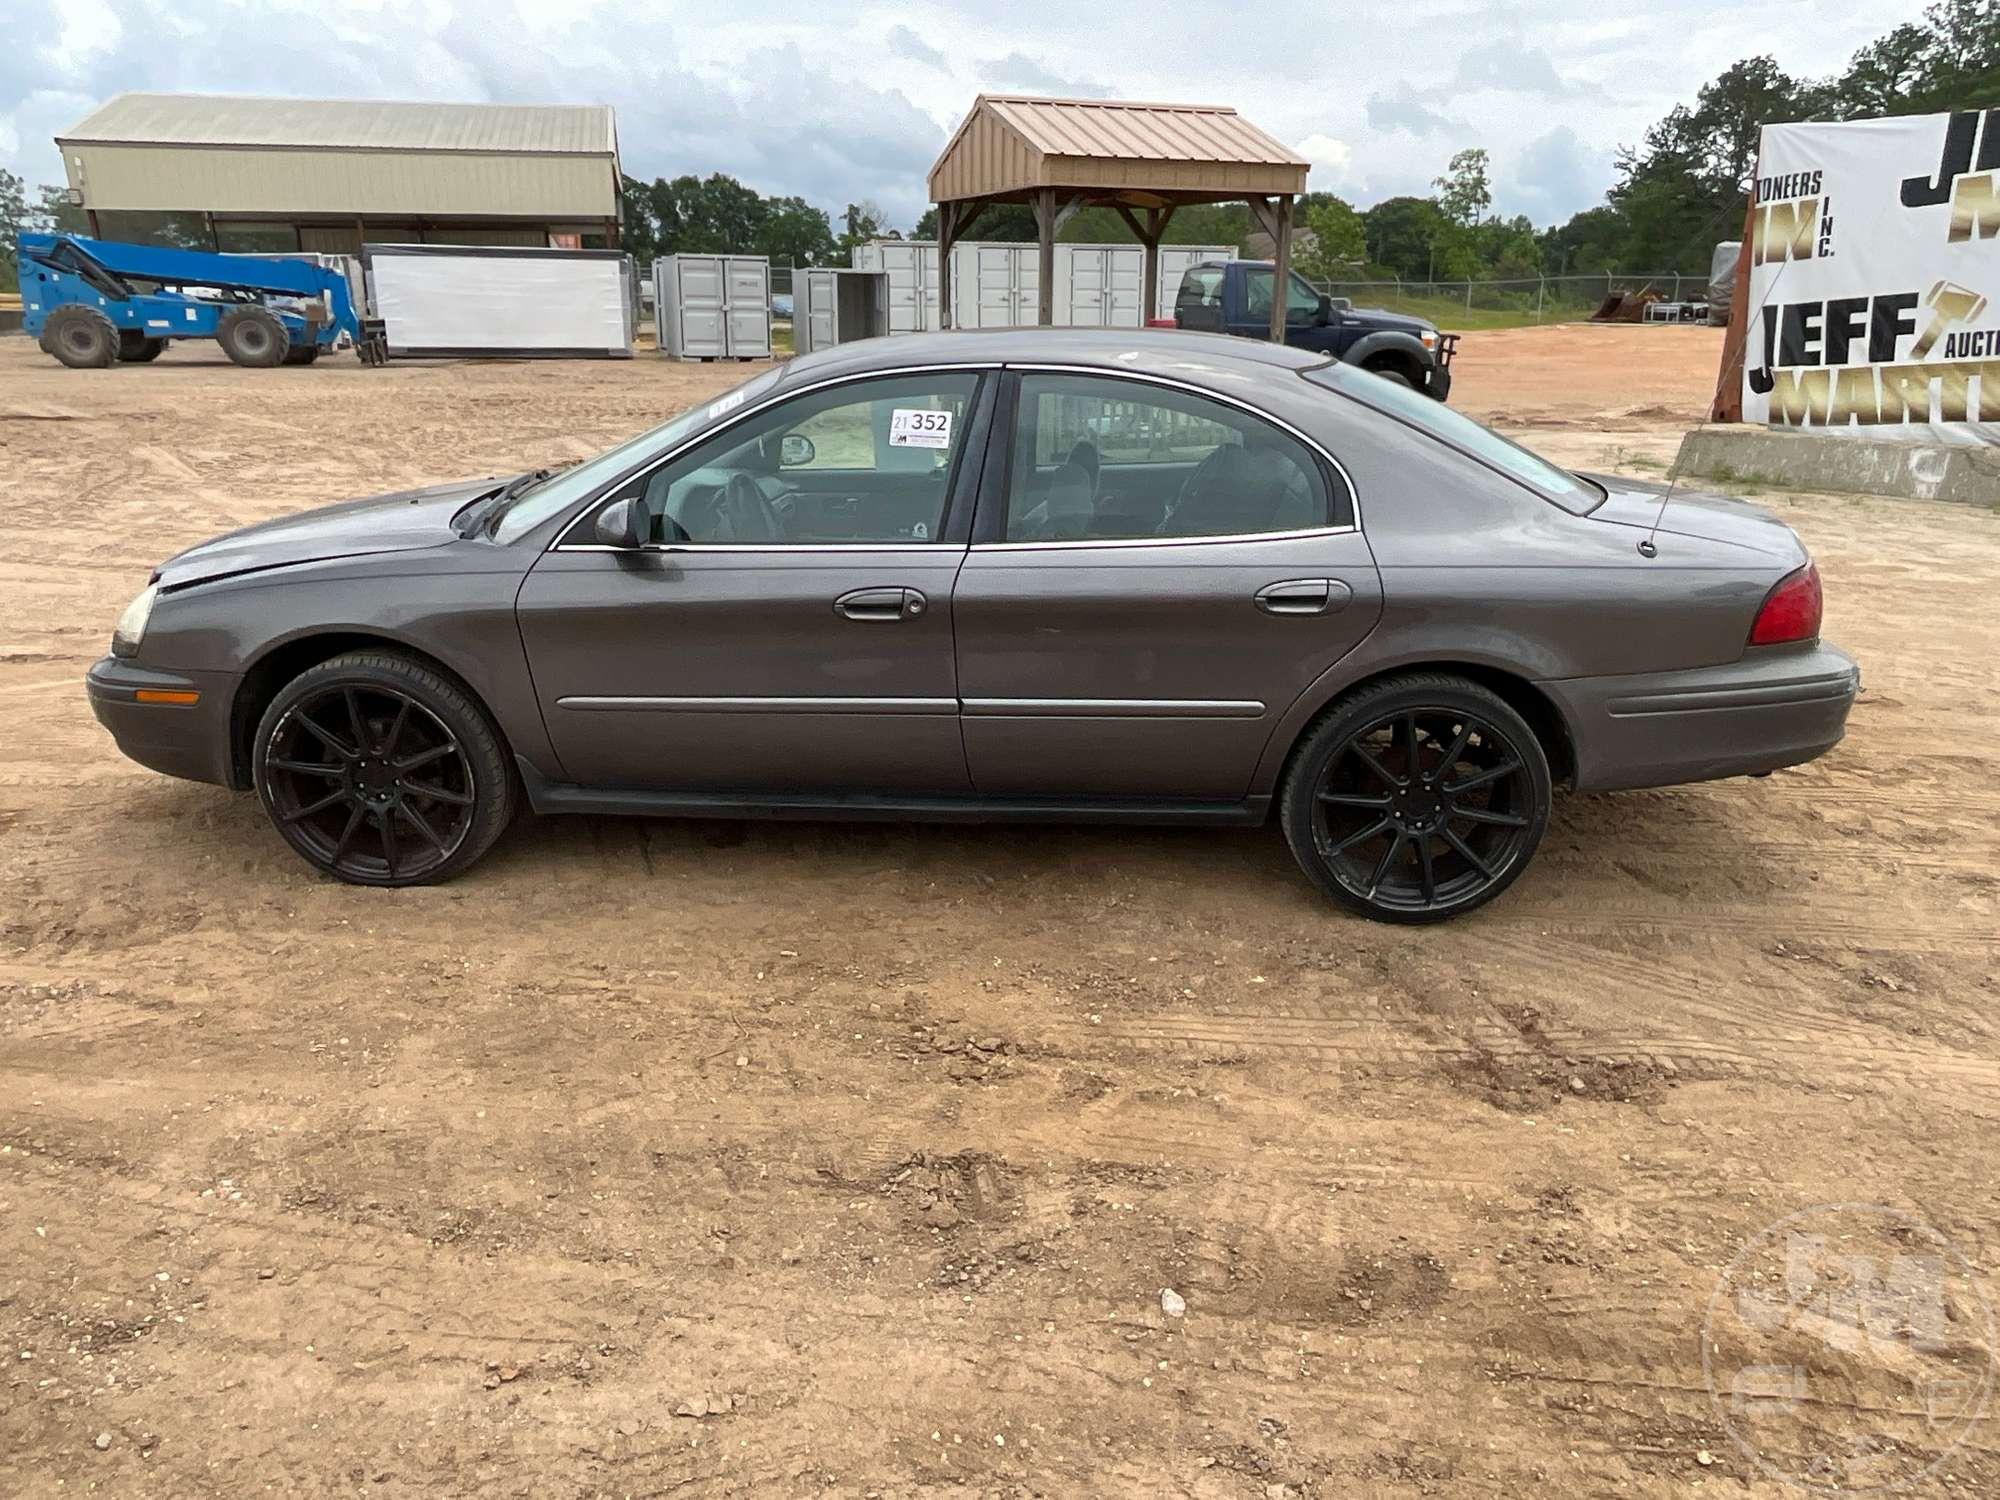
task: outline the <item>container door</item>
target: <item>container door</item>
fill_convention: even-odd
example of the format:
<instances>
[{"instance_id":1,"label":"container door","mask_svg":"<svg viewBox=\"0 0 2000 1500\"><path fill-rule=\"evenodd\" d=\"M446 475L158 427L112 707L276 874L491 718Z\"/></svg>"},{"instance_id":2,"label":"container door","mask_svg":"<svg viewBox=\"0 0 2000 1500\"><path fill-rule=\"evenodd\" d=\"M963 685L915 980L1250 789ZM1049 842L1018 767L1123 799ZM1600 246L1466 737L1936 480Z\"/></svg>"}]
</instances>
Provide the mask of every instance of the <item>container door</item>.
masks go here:
<instances>
[{"instance_id":1,"label":"container door","mask_svg":"<svg viewBox=\"0 0 2000 1500\"><path fill-rule=\"evenodd\" d=\"M1099 327L1105 324L1107 285L1106 253L1103 249L1076 247L1068 251L1068 294L1066 298L1060 296L1062 289L1059 281L1056 321L1070 326ZM1062 268L1062 252L1059 246L1058 273Z\"/></svg>"},{"instance_id":2,"label":"container door","mask_svg":"<svg viewBox=\"0 0 2000 1500\"><path fill-rule=\"evenodd\" d=\"M1144 251L1137 246L1103 250L1105 265L1104 327L1138 328L1142 322L1142 292L1144 269Z\"/></svg>"},{"instance_id":3,"label":"container door","mask_svg":"<svg viewBox=\"0 0 2000 1500\"><path fill-rule=\"evenodd\" d=\"M1018 257L1016 247L1005 244L981 244L976 247L976 265L977 327L1005 327L1017 324L1015 276Z\"/></svg>"},{"instance_id":4,"label":"container door","mask_svg":"<svg viewBox=\"0 0 2000 1500\"><path fill-rule=\"evenodd\" d=\"M727 262L727 352L737 358L761 358L770 356L769 262L758 258L738 257Z\"/></svg>"},{"instance_id":5,"label":"container door","mask_svg":"<svg viewBox=\"0 0 2000 1500\"><path fill-rule=\"evenodd\" d=\"M673 256L673 272L678 278L678 336L676 352L682 358L717 358L726 354L725 327L726 272L722 258L709 256Z\"/></svg>"},{"instance_id":6,"label":"container door","mask_svg":"<svg viewBox=\"0 0 2000 1500\"><path fill-rule=\"evenodd\" d=\"M838 299L839 273L829 270L808 270L803 277L804 298L802 303L795 303L795 328L804 331L805 341L799 352L830 348L839 342Z\"/></svg>"}]
</instances>

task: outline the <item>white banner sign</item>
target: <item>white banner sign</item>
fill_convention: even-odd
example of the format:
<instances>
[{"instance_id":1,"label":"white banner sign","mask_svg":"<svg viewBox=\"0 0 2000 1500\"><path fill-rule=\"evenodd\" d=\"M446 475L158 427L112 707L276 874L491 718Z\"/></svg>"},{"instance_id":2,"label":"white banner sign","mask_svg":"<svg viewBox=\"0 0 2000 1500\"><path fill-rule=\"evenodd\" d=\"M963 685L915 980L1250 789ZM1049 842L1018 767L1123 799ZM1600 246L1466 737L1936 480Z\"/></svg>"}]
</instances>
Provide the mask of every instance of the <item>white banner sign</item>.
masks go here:
<instances>
[{"instance_id":1,"label":"white banner sign","mask_svg":"<svg viewBox=\"0 0 2000 1500\"><path fill-rule=\"evenodd\" d=\"M1744 370L1744 420L1775 426L1972 443L2000 443L2000 108L1905 118L1767 126L1762 133L1749 251L1751 264Z\"/></svg>"}]
</instances>

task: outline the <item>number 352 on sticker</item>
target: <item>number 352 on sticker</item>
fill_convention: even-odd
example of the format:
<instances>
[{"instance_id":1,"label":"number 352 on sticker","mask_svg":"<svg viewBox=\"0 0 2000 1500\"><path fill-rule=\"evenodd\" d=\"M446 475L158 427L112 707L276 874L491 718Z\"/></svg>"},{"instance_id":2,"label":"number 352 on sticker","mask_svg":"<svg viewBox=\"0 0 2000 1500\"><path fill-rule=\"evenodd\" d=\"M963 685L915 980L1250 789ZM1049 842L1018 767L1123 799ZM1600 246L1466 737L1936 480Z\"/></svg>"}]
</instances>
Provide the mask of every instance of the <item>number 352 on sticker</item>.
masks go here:
<instances>
[{"instance_id":1,"label":"number 352 on sticker","mask_svg":"<svg viewBox=\"0 0 2000 1500\"><path fill-rule=\"evenodd\" d=\"M949 410L896 408L892 410L888 444L893 447L911 447L942 450L950 448L953 413Z\"/></svg>"}]
</instances>

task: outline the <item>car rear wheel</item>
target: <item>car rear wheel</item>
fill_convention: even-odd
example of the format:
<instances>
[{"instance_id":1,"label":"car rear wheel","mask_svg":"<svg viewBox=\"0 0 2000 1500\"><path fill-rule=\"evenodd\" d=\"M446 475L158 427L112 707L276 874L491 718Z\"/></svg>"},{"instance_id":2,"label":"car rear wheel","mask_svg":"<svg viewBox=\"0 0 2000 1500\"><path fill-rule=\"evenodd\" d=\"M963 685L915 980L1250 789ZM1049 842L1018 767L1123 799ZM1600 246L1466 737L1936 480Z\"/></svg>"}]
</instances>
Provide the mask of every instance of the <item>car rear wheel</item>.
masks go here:
<instances>
[{"instance_id":1,"label":"car rear wheel","mask_svg":"<svg viewBox=\"0 0 2000 1500\"><path fill-rule=\"evenodd\" d=\"M1356 692L1319 723L1296 753L1280 791L1281 816L1289 846L1302 869L1332 898L1374 920L1408 923L1434 922L1463 914L1496 897L1524 871L1545 831L1553 791L1547 757L1533 731L1519 713L1492 691L1461 677L1424 673L1390 679Z\"/></svg>"},{"instance_id":2,"label":"car rear wheel","mask_svg":"<svg viewBox=\"0 0 2000 1500\"><path fill-rule=\"evenodd\" d=\"M512 819L516 791L497 729L463 687L422 661L390 651L345 654L307 670L280 690L262 717L253 745L254 779L261 801L282 837L315 868L350 883L395 887L443 881L463 871L487 851Z\"/></svg>"}]
</instances>

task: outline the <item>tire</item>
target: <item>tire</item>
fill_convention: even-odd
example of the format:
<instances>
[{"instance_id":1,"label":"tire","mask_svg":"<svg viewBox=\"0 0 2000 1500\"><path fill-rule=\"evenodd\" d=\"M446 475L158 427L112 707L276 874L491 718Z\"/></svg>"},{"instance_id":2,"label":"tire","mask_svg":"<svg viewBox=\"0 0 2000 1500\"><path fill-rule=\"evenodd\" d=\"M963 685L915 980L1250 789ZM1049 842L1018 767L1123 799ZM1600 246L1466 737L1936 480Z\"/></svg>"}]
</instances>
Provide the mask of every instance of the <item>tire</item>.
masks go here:
<instances>
[{"instance_id":1,"label":"tire","mask_svg":"<svg viewBox=\"0 0 2000 1500\"><path fill-rule=\"evenodd\" d=\"M321 351L316 343L303 343L290 346L283 360L284 365L310 365L315 362Z\"/></svg>"},{"instance_id":2,"label":"tire","mask_svg":"<svg viewBox=\"0 0 2000 1500\"><path fill-rule=\"evenodd\" d=\"M217 326L217 339L230 359L241 366L261 368L274 367L283 362L290 347L289 334L277 316L262 306L240 306L223 314Z\"/></svg>"},{"instance_id":3,"label":"tire","mask_svg":"<svg viewBox=\"0 0 2000 1500\"><path fill-rule=\"evenodd\" d=\"M78 369L107 368L115 362L119 347L119 332L107 317L93 309L74 304L66 304L49 313L42 336L42 347L67 367Z\"/></svg>"},{"instance_id":4,"label":"tire","mask_svg":"<svg viewBox=\"0 0 2000 1500\"><path fill-rule=\"evenodd\" d=\"M1545 832L1553 792L1547 755L1528 722L1497 694L1467 679L1442 673L1412 673L1370 685L1341 700L1310 730L1294 753L1279 790L1279 810L1287 842L1300 867L1328 896L1364 916L1389 923L1429 923L1463 915L1499 895L1527 868Z\"/></svg>"},{"instance_id":5,"label":"tire","mask_svg":"<svg viewBox=\"0 0 2000 1500\"><path fill-rule=\"evenodd\" d=\"M150 337L138 330L119 330L118 361L126 363L145 363L157 359L168 343L165 338Z\"/></svg>"},{"instance_id":6,"label":"tire","mask_svg":"<svg viewBox=\"0 0 2000 1500\"><path fill-rule=\"evenodd\" d=\"M340 655L307 670L280 689L262 716L252 746L253 779L261 802L282 837L315 869L349 883L387 888L434 883L453 878L481 858L510 823L518 801L515 778L498 728L464 686L426 662L394 651L364 651Z\"/></svg>"},{"instance_id":7,"label":"tire","mask_svg":"<svg viewBox=\"0 0 2000 1500\"><path fill-rule=\"evenodd\" d=\"M1410 389L1416 389L1415 385L1406 374L1392 367L1381 366L1379 367L1369 367L1369 372L1380 378Z\"/></svg>"}]
</instances>

